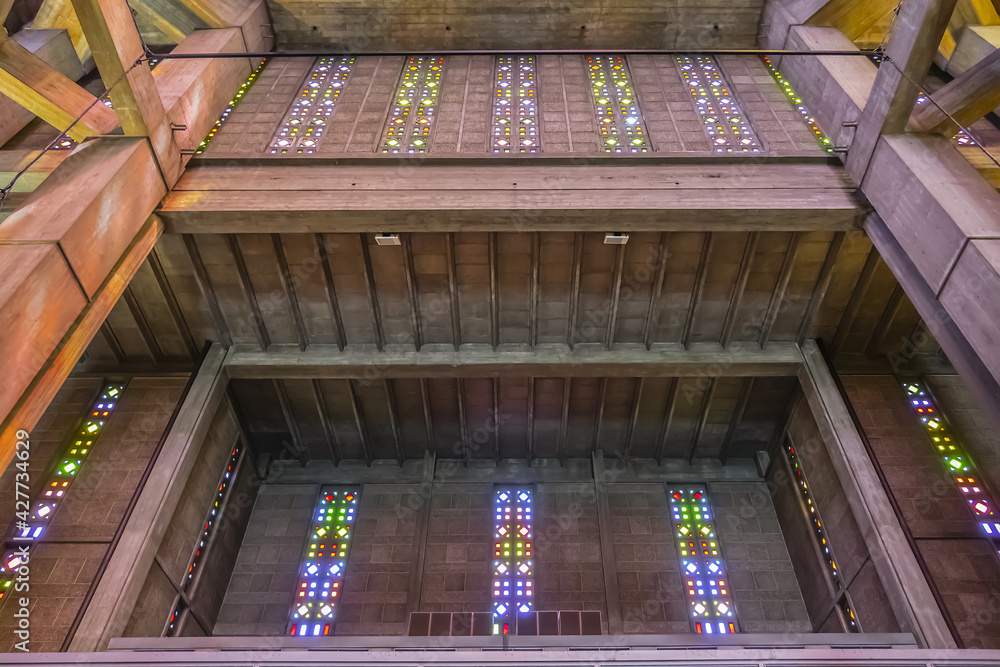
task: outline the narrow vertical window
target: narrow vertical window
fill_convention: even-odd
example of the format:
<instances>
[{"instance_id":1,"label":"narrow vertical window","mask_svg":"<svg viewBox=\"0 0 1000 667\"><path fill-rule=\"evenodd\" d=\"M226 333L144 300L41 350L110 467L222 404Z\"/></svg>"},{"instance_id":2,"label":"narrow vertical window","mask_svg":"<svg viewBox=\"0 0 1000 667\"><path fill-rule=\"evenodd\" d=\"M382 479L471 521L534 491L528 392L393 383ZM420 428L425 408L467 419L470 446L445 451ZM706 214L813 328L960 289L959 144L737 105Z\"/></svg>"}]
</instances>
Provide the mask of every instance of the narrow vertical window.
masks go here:
<instances>
[{"instance_id":1,"label":"narrow vertical window","mask_svg":"<svg viewBox=\"0 0 1000 667\"><path fill-rule=\"evenodd\" d=\"M238 441L233 448L229 459L220 479L215 497L205 519L202 532L192 554L184 581L181 587L182 592L189 593L193 585L194 580L201 566L207 549L217 529L227 496L234 482L242 450L242 441ZM174 636L178 628L178 619L184 608L184 598L179 596L167 624L166 636Z\"/></svg>"},{"instance_id":2,"label":"narrow vertical window","mask_svg":"<svg viewBox=\"0 0 1000 667\"><path fill-rule=\"evenodd\" d=\"M31 506L20 490L27 490L27 483L20 480L28 478L28 463L30 449L18 447L13 465L18 471L16 483L16 506L13 540L17 547L6 552L0 567L0 599L4 596L12 584L17 568L27 560L22 549L29 548L42 536L73 482L104 428L108 419L117 405L124 387L122 384L108 384L103 389L79 429L71 439L69 446L42 488L41 496Z\"/></svg>"},{"instance_id":3,"label":"narrow vertical window","mask_svg":"<svg viewBox=\"0 0 1000 667\"><path fill-rule=\"evenodd\" d=\"M642 153L650 151L650 146L632 81L624 57L615 55L586 57L593 98L597 107L598 131L600 135L602 148L605 152L616 153Z\"/></svg>"},{"instance_id":4,"label":"narrow vertical window","mask_svg":"<svg viewBox=\"0 0 1000 667\"><path fill-rule=\"evenodd\" d=\"M1000 517L997 513L997 503L984 485L970 457L956 437L947 420L923 383L916 381L907 381L903 384L911 403L922 423L927 433L936 447L944 465L966 500L972 514L986 536L993 540L996 548L1000 549Z\"/></svg>"},{"instance_id":5,"label":"narrow vertical window","mask_svg":"<svg viewBox=\"0 0 1000 667\"><path fill-rule=\"evenodd\" d=\"M392 108L390 112L382 148L382 153L427 153L436 114L444 61L444 57L412 56L407 59Z\"/></svg>"},{"instance_id":6,"label":"narrow vertical window","mask_svg":"<svg viewBox=\"0 0 1000 667\"><path fill-rule=\"evenodd\" d=\"M728 634L737 632L736 619L720 547L705 489L701 487L686 487L670 490L671 512L675 537L680 555L681 576L684 582L689 612L696 632L707 634Z\"/></svg>"},{"instance_id":7,"label":"narrow vertical window","mask_svg":"<svg viewBox=\"0 0 1000 667\"><path fill-rule=\"evenodd\" d=\"M700 117L715 152L760 152L760 144L753 130L723 76L715 59L710 56L677 56L676 60L682 77L693 99L696 110Z\"/></svg>"},{"instance_id":8,"label":"narrow vertical window","mask_svg":"<svg viewBox=\"0 0 1000 667\"><path fill-rule=\"evenodd\" d=\"M270 146L270 154L313 154L318 147L333 114L338 100L349 78L355 59L349 56L321 57L311 71L303 87L280 126Z\"/></svg>"},{"instance_id":9,"label":"narrow vertical window","mask_svg":"<svg viewBox=\"0 0 1000 667\"><path fill-rule=\"evenodd\" d=\"M773 77L789 99L792 104L809 126L821 147L825 149L828 153L833 153L833 148L829 138L827 138L819 127L815 118L809 111L803 103L802 99L795 93L790 84L778 71L770 60L765 55L763 59Z\"/></svg>"},{"instance_id":10,"label":"narrow vertical window","mask_svg":"<svg viewBox=\"0 0 1000 667\"><path fill-rule=\"evenodd\" d=\"M495 491L495 549L492 593L493 597L494 634L512 634L515 614L528 614L533 608L533 590L534 568L533 563L532 490L523 488L500 488Z\"/></svg>"},{"instance_id":11,"label":"narrow vertical window","mask_svg":"<svg viewBox=\"0 0 1000 667\"><path fill-rule=\"evenodd\" d=\"M806 478L791 442L786 439L785 444L785 451L790 465L802 500L813 528L813 537L819 548L827 567L828 572L839 595L838 604L845 628L850 632L860 632L856 616L850 601L844 588L846 584L841 579L832 548L828 540L818 509L813 501Z\"/></svg>"},{"instance_id":12,"label":"narrow vertical window","mask_svg":"<svg viewBox=\"0 0 1000 667\"><path fill-rule=\"evenodd\" d=\"M204 152L211 141L236 107L237 107L244 97L249 91L269 60L265 58L249 77L241 86L230 102L210 130L208 134L195 151L195 154L200 154Z\"/></svg>"},{"instance_id":13,"label":"narrow vertical window","mask_svg":"<svg viewBox=\"0 0 1000 667\"><path fill-rule=\"evenodd\" d=\"M315 510L310 534L296 589L289 626L288 634L294 636L316 636L329 635L334 620L355 522L359 492L355 490L323 489Z\"/></svg>"},{"instance_id":14,"label":"narrow vertical window","mask_svg":"<svg viewBox=\"0 0 1000 667\"><path fill-rule=\"evenodd\" d=\"M534 56L500 56L497 60L493 120L493 153L534 153L539 151L537 77Z\"/></svg>"}]
</instances>

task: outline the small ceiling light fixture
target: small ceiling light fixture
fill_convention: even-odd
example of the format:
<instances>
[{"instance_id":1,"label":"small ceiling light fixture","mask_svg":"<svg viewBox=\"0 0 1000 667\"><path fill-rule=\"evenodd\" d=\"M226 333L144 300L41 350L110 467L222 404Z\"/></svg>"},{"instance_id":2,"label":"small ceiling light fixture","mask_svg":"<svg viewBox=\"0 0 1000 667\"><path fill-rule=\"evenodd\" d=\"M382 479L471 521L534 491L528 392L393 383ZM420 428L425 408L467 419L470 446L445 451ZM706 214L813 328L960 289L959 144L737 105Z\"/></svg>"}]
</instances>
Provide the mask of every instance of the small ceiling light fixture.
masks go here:
<instances>
[{"instance_id":1,"label":"small ceiling light fixture","mask_svg":"<svg viewBox=\"0 0 1000 667\"><path fill-rule=\"evenodd\" d=\"M622 245L627 244L629 237L628 233L616 232L614 233L607 233L605 236L604 243L611 245Z\"/></svg>"},{"instance_id":2,"label":"small ceiling light fixture","mask_svg":"<svg viewBox=\"0 0 1000 667\"><path fill-rule=\"evenodd\" d=\"M376 233L375 238L376 244L382 246L398 246L401 244L399 236L397 233Z\"/></svg>"}]
</instances>

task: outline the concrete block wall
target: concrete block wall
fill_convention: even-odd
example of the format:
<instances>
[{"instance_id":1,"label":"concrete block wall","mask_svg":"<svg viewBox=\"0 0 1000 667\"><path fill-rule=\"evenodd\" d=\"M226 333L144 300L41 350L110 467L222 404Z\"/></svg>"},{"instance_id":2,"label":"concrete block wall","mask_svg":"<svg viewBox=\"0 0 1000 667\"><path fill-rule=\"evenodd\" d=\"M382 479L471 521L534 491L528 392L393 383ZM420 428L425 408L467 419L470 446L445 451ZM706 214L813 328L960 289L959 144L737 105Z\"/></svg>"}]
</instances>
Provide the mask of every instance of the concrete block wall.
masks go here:
<instances>
[{"instance_id":1,"label":"concrete block wall","mask_svg":"<svg viewBox=\"0 0 1000 667\"><path fill-rule=\"evenodd\" d=\"M797 577L806 602L813 627L819 629L841 627L834 607L842 589L848 591L863 631L869 632L897 632L901 629L889 606L887 596L875 570L867 547L812 414L804 402L799 404L791 416L787 436L796 452L839 570L839 582L835 582L820 554L812 524L805 515L800 499L800 491L783 451L771 470L768 483L783 531L786 535Z\"/></svg>"},{"instance_id":2,"label":"concrete block wall","mask_svg":"<svg viewBox=\"0 0 1000 667\"><path fill-rule=\"evenodd\" d=\"M811 627L801 593L795 580L789 554L766 486L762 484L710 483L707 489L715 513L717 530L742 631L771 633L794 632L809 632Z\"/></svg>"},{"instance_id":3,"label":"concrete block wall","mask_svg":"<svg viewBox=\"0 0 1000 667\"><path fill-rule=\"evenodd\" d=\"M593 483L565 484L539 484L534 487L534 525L536 610L600 610L606 632L607 610L600 535L595 491Z\"/></svg>"},{"instance_id":4,"label":"concrete block wall","mask_svg":"<svg viewBox=\"0 0 1000 667\"><path fill-rule=\"evenodd\" d=\"M414 563L413 544L417 513L402 501L418 490L404 485L365 485L361 495L353 543L348 557L350 564L345 575L341 600L341 607L335 630L338 635L405 635L407 618L407 599L411 569Z\"/></svg>"},{"instance_id":5,"label":"concrete block wall","mask_svg":"<svg viewBox=\"0 0 1000 667\"><path fill-rule=\"evenodd\" d=\"M683 634L691 631L687 608L667 496L663 484L622 484L609 486L607 494L616 568L617 585L623 632L627 634Z\"/></svg>"},{"instance_id":6,"label":"concrete block wall","mask_svg":"<svg viewBox=\"0 0 1000 667\"><path fill-rule=\"evenodd\" d=\"M540 55L535 61L542 154L580 153L601 154L596 114L584 57L579 55ZM492 154L491 134L495 57L454 55L446 58L429 154ZM405 59L401 56L358 56L316 154L379 154L386 123ZM711 144L673 56L629 55L628 65L654 152L710 154ZM252 87L222 125L205 152L207 156L267 154L270 143L315 62L307 58L275 58L267 64ZM824 154L806 123L771 76L763 62L756 57L728 56L718 58L721 68L759 136L765 152L816 156Z\"/></svg>"},{"instance_id":7,"label":"concrete block wall","mask_svg":"<svg viewBox=\"0 0 1000 667\"><path fill-rule=\"evenodd\" d=\"M370 484L363 487L354 541L348 559L341 606L334 633L338 635L405 635L407 611L489 612L493 533L493 484L461 480L435 484L425 507L412 502L420 490L408 484ZM607 491L612 539L608 561L603 552L593 482L542 482L535 485L535 578L537 610L598 610L607 629L609 603L621 617L623 633L691 633L668 511L666 488L660 483L611 484ZM284 633L318 485L265 484L260 491L215 630L214 635L276 635ZM774 510L762 484L710 484L709 488L733 594L743 632L809 632L811 627ZM410 592L411 578L419 564L419 540L413 531L425 514L427 527L418 591ZM605 561L613 566L618 593L609 601L605 584Z\"/></svg>"},{"instance_id":8,"label":"concrete block wall","mask_svg":"<svg viewBox=\"0 0 1000 667\"><path fill-rule=\"evenodd\" d=\"M927 568L930 579L940 593L946 613L950 615L965 646L969 648L1000 648L1000 563L988 542L984 539L956 484L947 475L943 464L909 403L898 379L887 375L843 375L842 379L846 392L887 481ZM988 427L973 428L969 437L962 430L962 423L986 425L986 416L978 414L970 397L953 422L959 441L972 443L973 457L980 448L976 441ZM933 386L944 388L942 406L947 417L956 397L965 393L938 379Z\"/></svg>"},{"instance_id":9,"label":"concrete block wall","mask_svg":"<svg viewBox=\"0 0 1000 667\"><path fill-rule=\"evenodd\" d=\"M56 511L45 535L32 555L30 587L31 651L59 651L93 581L102 560L165 428L183 392L187 379L175 377L158 378L135 377L129 380L120 400L60 507ZM89 408L102 386L102 381L69 379L32 434L32 441L38 436L39 470L32 470L32 479L40 486L43 482L43 468L61 453L69 435ZM7 595L0 604L0 652L13 650L16 604L11 604L12 595Z\"/></svg>"},{"instance_id":10,"label":"concrete block wall","mask_svg":"<svg viewBox=\"0 0 1000 667\"><path fill-rule=\"evenodd\" d=\"M213 633L217 636L249 636L284 635L289 618L300 564L311 526L312 515L320 487L310 484L300 485L266 484L260 488Z\"/></svg>"},{"instance_id":11,"label":"concrete block wall","mask_svg":"<svg viewBox=\"0 0 1000 667\"><path fill-rule=\"evenodd\" d=\"M491 607L491 589L493 530L493 486L489 484L450 484L436 488L430 500L430 512L419 606L419 611L448 611L459 612L488 611Z\"/></svg>"}]
</instances>

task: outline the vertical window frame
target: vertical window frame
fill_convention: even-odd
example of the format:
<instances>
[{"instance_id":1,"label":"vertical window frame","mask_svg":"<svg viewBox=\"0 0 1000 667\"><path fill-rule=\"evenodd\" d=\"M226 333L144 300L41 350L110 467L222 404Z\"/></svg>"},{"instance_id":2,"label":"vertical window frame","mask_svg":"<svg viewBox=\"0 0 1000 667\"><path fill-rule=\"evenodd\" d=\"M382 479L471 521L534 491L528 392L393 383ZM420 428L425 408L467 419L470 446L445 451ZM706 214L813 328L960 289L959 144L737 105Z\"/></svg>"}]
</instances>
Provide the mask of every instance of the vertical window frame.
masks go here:
<instances>
[{"instance_id":1,"label":"vertical window frame","mask_svg":"<svg viewBox=\"0 0 1000 667\"><path fill-rule=\"evenodd\" d=\"M529 614L535 611L535 596L534 509L535 490L533 485L495 485L493 489L493 504L494 528L493 545L494 549L490 593L491 612L493 616L493 634L514 634L516 630L516 619L518 614ZM517 540L507 536L519 534L521 525L528 531L520 537L525 543L521 553L517 553ZM525 492L528 497L519 504L513 501ZM518 516L515 509L523 505L527 510ZM505 589L516 594L512 596L503 593ZM510 501L503 498L505 493L511 496ZM504 543L504 539L512 539L511 544ZM509 513L504 511L503 507L510 507ZM521 597L521 602L511 598Z\"/></svg>"}]
</instances>

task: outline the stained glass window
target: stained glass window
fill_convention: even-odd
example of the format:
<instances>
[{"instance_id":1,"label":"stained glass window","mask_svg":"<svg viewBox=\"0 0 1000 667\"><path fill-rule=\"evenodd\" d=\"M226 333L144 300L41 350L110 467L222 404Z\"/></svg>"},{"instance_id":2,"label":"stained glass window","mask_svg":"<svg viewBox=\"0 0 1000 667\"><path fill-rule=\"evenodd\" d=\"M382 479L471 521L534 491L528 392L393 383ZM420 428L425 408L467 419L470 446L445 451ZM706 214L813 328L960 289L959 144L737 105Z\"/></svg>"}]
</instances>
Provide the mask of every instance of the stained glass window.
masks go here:
<instances>
[{"instance_id":1,"label":"stained glass window","mask_svg":"<svg viewBox=\"0 0 1000 667\"><path fill-rule=\"evenodd\" d=\"M639 105L624 56L609 55L607 56L587 56L586 60L594 100L597 106L598 131L601 137L601 144L604 152L621 153L643 153L651 150Z\"/></svg>"},{"instance_id":2,"label":"stained glass window","mask_svg":"<svg viewBox=\"0 0 1000 667\"><path fill-rule=\"evenodd\" d=\"M265 58L238 90L219 118L210 130L208 134L196 150L195 154L202 154L232 112L242 100L259 76L268 61Z\"/></svg>"},{"instance_id":3,"label":"stained glass window","mask_svg":"<svg viewBox=\"0 0 1000 667\"><path fill-rule=\"evenodd\" d=\"M18 501L15 516L15 524L13 532L13 541L32 545L42 536L56 510L62 502L117 404L124 388L122 384L113 383L105 386L80 428L74 435L66 452L47 479L40 496L33 506L24 501ZM17 549L7 551L0 567L0 599L11 586L17 568L26 561ZM27 458L16 457L14 465L21 475L29 471Z\"/></svg>"},{"instance_id":4,"label":"stained glass window","mask_svg":"<svg viewBox=\"0 0 1000 667\"><path fill-rule=\"evenodd\" d=\"M390 112L382 148L382 153L425 153L428 148L436 114L444 62L444 57L418 56L411 56L406 61L393 106Z\"/></svg>"},{"instance_id":5,"label":"stained glass window","mask_svg":"<svg viewBox=\"0 0 1000 667\"><path fill-rule=\"evenodd\" d=\"M205 554L208 545L219 524L220 517L226 497L234 482L242 449L240 440L233 448L229 459L220 479L215 497L203 525L203 529L190 561L188 570L181 588L183 592L188 592ZM184 607L183 598L178 598L177 602L169 620L166 635L173 636L177 628L176 623Z\"/></svg>"},{"instance_id":6,"label":"stained glass window","mask_svg":"<svg viewBox=\"0 0 1000 667\"><path fill-rule=\"evenodd\" d=\"M327 488L322 490L314 514L314 524L308 540L304 561L301 568L290 620L288 634L294 636L318 636L329 635L334 621L355 523L359 491Z\"/></svg>"},{"instance_id":7,"label":"stained glass window","mask_svg":"<svg viewBox=\"0 0 1000 667\"><path fill-rule=\"evenodd\" d=\"M918 381L905 381L904 388L926 431L936 447L949 474L956 483L960 491L966 499L971 512L985 534L995 542L996 546L1000 547L1000 516L996 513L997 504L991 494L985 487L970 457L954 434L947 420L940 411L933 398L922 383Z\"/></svg>"},{"instance_id":8,"label":"stained glass window","mask_svg":"<svg viewBox=\"0 0 1000 667\"><path fill-rule=\"evenodd\" d=\"M497 59L496 82L493 117L493 153L536 153L540 147L539 133L537 80L535 56L502 56Z\"/></svg>"},{"instance_id":9,"label":"stained glass window","mask_svg":"<svg viewBox=\"0 0 1000 667\"><path fill-rule=\"evenodd\" d=\"M533 586L534 574L532 512L532 490L527 488L498 488L495 492L495 544L492 595L494 627L494 634L509 634L516 614L528 614L533 608Z\"/></svg>"},{"instance_id":10,"label":"stained glass window","mask_svg":"<svg viewBox=\"0 0 1000 667\"><path fill-rule=\"evenodd\" d=\"M696 632L707 634L729 634L737 632L736 617L720 547L705 489L701 487L684 487L670 490L671 514L675 537L680 555L681 575L684 582L690 616Z\"/></svg>"},{"instance_id":11,"label":"stained glass window","mask_svg":"<svg viewBox=\"0 0 1000 667\"><path fill-rule=\"evenodd\" d=\"M795 108L802 116L814 134L819 144L829 153L833 153L833 148L830 141L823 133L819 127L816 120L803 103L801 98L795 93L790 84L778 71L774 66L768 57L764 56L763 59L774 78L791 102Z\"/></svg>"},{"instance_id":12,"label":"stained glass window","mask_svg":"<svg viewBox=\"0 0 1000 667\"><path fill-rule=\"evenodd\" d=\"M303 87L280 126L272 142L269 150L270 154L310 154L315 152L323 137L326 128L335 110L337 102L348 80L356 58L347 56L321 57L312 69Z\"/></svg>"},{"instance_id":13,"label":"stained glass window","mask_svg":"<svg viewBox=\"0 0 1000 667\"><path fill-rule=\"evenodd\" d=\"M718 64L712 56L677 56L676 60L683 80L694 101L696 109L703 123L715 152L759 152L761 148L755 133L723 76Z\"/></svg>"},{"instance_id":14,"label":"stained glass window","mask_svg":"<svg viewBox=\"0 0 1000 667\"><path fill-rule=\"evenodd\" d=\"M827 566L827 571L841 595L841 600L838 604L846 627L851 633L860 631L851 603L843 591L843 585L835 559L816 505L813 500L804 472L800 464L794 448L791 442L786 440L785 445L785 451L792 469L793 475L813 529L813 536L819 547L823 558Z\"/></svg>"}]
</instances>

